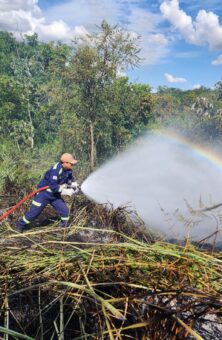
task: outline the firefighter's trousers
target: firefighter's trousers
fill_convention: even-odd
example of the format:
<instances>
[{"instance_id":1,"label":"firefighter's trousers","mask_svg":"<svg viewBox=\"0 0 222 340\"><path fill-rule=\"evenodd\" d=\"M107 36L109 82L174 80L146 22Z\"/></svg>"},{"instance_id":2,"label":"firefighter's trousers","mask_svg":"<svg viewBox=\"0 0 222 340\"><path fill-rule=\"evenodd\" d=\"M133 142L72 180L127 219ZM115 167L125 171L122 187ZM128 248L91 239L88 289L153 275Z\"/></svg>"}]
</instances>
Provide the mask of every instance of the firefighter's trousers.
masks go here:
<instances>
[{"instance_id":1,"label":"firefighter's trousers","mask_svg":"<svg viewBox=\"0 0 222 340\"><path fill-rule=\"evenodd\" d=\"M17 222L16 227L22 229L26 229L30 223L31 222L36 219L45 207L49 204L56 210L59 215L61 219L61 227L63 227L67 226L69 218L69 209L66 204L65 202L59 193L52 193L50 189L43 191L35 195L30 210L24 215L22 219Z\"/></svg>"}]
</instances>

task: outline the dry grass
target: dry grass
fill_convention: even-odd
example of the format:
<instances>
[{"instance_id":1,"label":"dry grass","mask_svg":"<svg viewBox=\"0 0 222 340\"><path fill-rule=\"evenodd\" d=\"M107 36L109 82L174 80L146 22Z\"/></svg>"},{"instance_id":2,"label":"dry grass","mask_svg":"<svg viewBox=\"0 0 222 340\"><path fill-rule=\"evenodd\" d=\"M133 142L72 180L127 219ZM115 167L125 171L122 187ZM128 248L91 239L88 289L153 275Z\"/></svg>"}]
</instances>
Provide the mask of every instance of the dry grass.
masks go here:
<instances>
[{"instance_id":1,"label":"dry grass","mask_svg":"<svg viewBox=\"0 0 222 340\"><path fill-rule=\"evenodd\" d=\"M214 254L202 252L189 243L182 247L177 245L156 241L144 230L140 219L131 219L132 214L127 213L127 209L123 208L109 210L81 199L72 208L74 215L70 228L66 230L59 229L56 223L46 228L35 228L23 234L16 234L7 223L1 226L0 294L1 304L0 320L1 324L0 331L11 338L44 339L178 339L191 338L202 339L195 327L197 321L210 313L219 315L222 311L222 258L220 253Z\"/></svg>"}]
</instances>

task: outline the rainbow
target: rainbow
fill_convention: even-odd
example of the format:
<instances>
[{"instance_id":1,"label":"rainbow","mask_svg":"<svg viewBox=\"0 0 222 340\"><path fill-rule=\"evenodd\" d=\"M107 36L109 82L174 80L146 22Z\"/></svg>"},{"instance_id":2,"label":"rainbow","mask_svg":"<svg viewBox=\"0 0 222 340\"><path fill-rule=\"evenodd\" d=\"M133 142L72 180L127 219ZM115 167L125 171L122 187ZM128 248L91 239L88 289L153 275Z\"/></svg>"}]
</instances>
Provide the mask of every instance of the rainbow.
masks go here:
<instances>
[{"instance_id":1,"label":"rainbow","mask_svg":"<svg viewBox=\"0 0 222 340\"><path fill-rule=\"evenodd\" d=\"M219 167L222 168L222 154L220 154L211 148L205 145L202 145L192 142L186 137L174 131L170 130L155 130L154 132L153 130L153 135L159 136L165 138L178 144L180 144L187 147L201 157L205 159Z\"/></svg>"}]
</instances>

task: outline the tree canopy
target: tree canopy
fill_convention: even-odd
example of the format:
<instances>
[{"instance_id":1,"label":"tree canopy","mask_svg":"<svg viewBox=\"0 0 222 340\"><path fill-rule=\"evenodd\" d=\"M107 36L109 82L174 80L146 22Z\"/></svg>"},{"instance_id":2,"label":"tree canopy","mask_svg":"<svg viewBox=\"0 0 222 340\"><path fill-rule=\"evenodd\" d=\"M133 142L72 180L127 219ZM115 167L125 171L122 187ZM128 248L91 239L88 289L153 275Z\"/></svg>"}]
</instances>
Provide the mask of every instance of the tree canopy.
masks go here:
<instances>
[{"instance_id":1,"label":"tree canopy","mask_svg":"<svg viewBox=\"0 0 222 340\"><path fill-rule=\"evenodd\" d=\"M202 135L209 140L222 138L222 109L221 80L217 83L214 89L208 89L202 86L198 89L183 91L179 89L160 86L155 94L148 84L134 83L129 80L125 73L128 69L140 66L141 61L139 56L138 37L126 32L120 26L111 26L104 20L94 34L90 34L74 39L72 45L59 42L50 42L46 43L39 41L37 33L26 37L21 41L16 40L11 33L0 31L0 141L10 155L13 147L17 151L16 158L20 155L42 155L41 151L48 147L58 154L65 151L74 153L76 158L81 159L82 172L86 173L90 171L133 141L140 135L150 129L157 127L175 127L189 131L196 138Z\"/></svg>"}]
</instances>

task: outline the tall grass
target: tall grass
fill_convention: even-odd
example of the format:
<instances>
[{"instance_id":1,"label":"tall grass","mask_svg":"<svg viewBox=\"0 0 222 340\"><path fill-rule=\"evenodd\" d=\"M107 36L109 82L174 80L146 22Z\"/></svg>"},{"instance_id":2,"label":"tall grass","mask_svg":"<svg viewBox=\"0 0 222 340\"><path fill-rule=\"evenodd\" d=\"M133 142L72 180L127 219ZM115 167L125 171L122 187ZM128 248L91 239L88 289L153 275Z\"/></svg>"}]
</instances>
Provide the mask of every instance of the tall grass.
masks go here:
<instances>
[{"instance_id":1,"label":"tall grass","mask_svg":"<svg viewBox=\"0 0 222 340\"><path fill-rule=\"evenodd\" d=\"M0 333L19 338L19 334L27 339L149 339L181 339L192 337L198 339L202 338L196 326L198 320L211 313L218 315L222 312L222 259L220 253L213 254L201 251L188 242L183 246L153 240L149 234L145 233L135 220L132 222L124 209L108 210L90 203L86 206L74 207L75 216L69 229L62 231L56 224L47 228L35 228L23 234L16 234L8 223L1 226L0 294L1 304L0 320L1 324ZM93 220L94 227L90 226L90 213ZM8 320L6 323L6 313L8 313Z\"/></svg>"}]
</instances>

